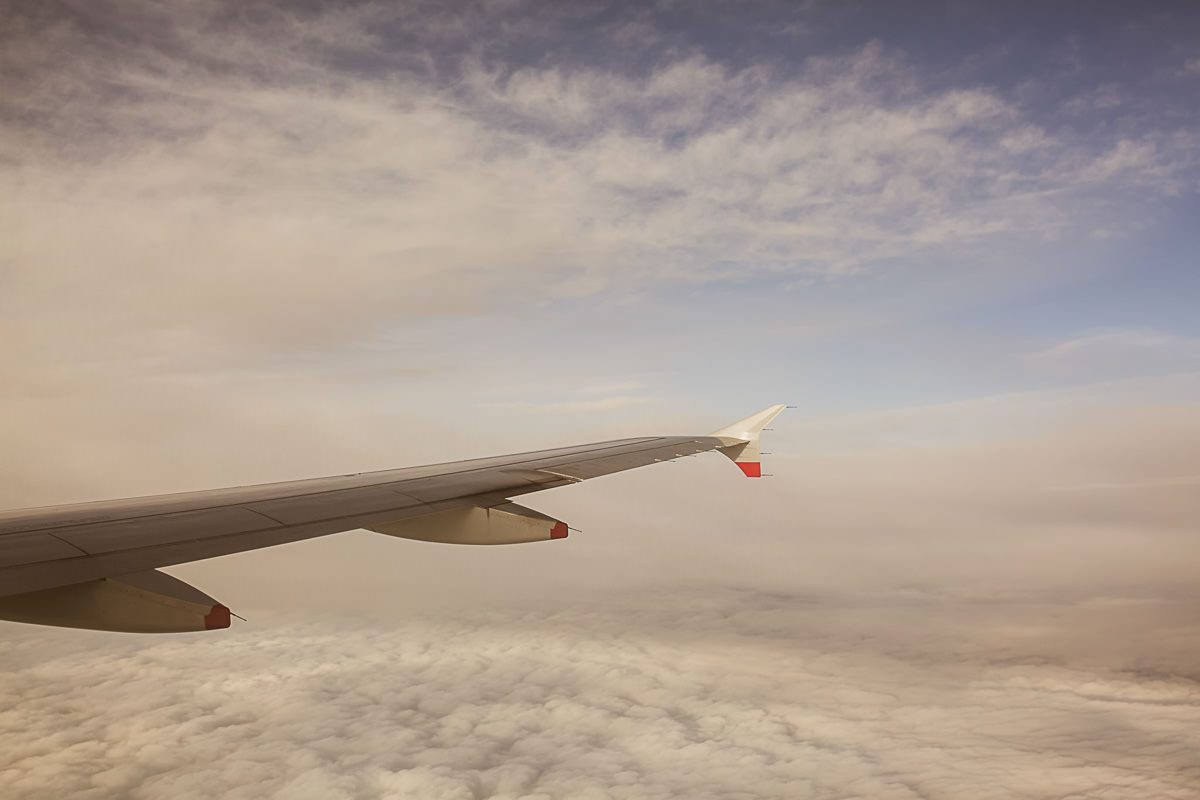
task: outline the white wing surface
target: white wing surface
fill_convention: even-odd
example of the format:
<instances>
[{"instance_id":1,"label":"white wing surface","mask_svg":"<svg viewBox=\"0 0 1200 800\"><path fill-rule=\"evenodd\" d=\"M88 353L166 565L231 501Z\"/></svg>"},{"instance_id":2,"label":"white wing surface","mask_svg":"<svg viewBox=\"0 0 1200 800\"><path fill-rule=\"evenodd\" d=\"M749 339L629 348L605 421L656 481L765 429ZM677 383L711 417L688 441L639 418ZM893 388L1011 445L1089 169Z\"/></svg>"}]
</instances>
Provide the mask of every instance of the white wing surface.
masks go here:
<instances>
[{"instance_id":1,"label":"white wing surface","mask_svg":"<svg viewBox=\"0 0 1200 800\"><path fill-rule=\"evenodd\" d=\"M142 632L202 630L229 626L229 609L157 568L362 528L407 538L469 544L500 544L565 538L566 524L509 502L512 497L715 449L737 461L747 475L757 477L758 432L785 407L775 406L711 435L635 438L456 462L299 481L111 501L0 512L0 619L75 627ZM753 457L755 468L744 466Z\"/></svg>"}]
</instances>

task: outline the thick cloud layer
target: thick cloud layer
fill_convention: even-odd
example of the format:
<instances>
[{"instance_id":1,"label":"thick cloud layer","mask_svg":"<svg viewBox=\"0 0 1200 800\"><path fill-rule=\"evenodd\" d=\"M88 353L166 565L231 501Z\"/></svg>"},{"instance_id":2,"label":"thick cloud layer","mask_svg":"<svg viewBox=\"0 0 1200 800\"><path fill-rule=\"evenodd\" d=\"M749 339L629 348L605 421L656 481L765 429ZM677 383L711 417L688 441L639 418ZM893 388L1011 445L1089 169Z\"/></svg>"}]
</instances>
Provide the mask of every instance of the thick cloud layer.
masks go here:
<instances>
[{"instance_id":1,"label":"thick cloud layer","mask_svg":"<svg viewBox=\"0 0 1200 800\"><path fill-rule=\"evenodd\" d=\"M304 625L257 619L226 635L143 639L6 629L0 720L0 781L19 797L406 798L929 798L1194 798L1200 783L1200 673L1200 630L1195 599L1096 597L1074 603L1031 598L982 602L912 591L889 596L785 595L727 590L702 594L649 595L618 604L360 624L330 618Z\"/></svg>"}]
</instances>

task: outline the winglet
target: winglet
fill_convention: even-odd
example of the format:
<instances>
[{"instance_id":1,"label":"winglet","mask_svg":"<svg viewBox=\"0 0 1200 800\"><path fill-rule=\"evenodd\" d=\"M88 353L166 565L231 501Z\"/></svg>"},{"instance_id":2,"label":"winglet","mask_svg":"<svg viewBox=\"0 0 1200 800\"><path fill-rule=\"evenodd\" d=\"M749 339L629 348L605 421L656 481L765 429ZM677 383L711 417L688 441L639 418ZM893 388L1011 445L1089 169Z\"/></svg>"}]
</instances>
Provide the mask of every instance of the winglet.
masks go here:
<instances>
[{"instance_id":1,"label":"winglet","mask_svg":"<svg viewBox=\"0 0 1200 800\"><path fill-rule=\"evenodd\" d=\"M761 465L759 441L760 433L787 406L781 404L771 406L757 413L723 428L710 435L722 440L723 444L718 450L736 463L747 477L756 478L761 477Z\"/></svg>"}]
</instances>

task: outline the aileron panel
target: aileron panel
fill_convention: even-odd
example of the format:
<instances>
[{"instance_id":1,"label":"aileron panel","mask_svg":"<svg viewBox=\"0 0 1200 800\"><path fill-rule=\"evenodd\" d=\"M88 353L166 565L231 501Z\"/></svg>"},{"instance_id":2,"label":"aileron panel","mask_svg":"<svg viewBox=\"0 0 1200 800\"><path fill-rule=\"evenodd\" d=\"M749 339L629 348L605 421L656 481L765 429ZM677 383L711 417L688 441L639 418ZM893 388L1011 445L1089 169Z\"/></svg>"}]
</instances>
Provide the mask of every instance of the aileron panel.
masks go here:
<instances>
[{"instance_id":1,"label":"aileron panel","mask_svg":"<svg viewBox=\"0 0 1200 800\"><path fill-rule=\"evenodd\" d=\"M420 505L421 500L387 488L365 488L331 492L252 503L244 507L288 525L292 525L404 508Z\"/></svg>"},{"instance_id":2,"label":"aileron panel","mask_svg":"<svg viewBox=\"0 0 1200 800\"><path fill-rule=\"evenodd\" d=\"M33 533L29 534L14 534L0 536L0 567L15 566L74 557L84 555L82 551L62 540L43 533Z\"/></svg>"}]
</instances>

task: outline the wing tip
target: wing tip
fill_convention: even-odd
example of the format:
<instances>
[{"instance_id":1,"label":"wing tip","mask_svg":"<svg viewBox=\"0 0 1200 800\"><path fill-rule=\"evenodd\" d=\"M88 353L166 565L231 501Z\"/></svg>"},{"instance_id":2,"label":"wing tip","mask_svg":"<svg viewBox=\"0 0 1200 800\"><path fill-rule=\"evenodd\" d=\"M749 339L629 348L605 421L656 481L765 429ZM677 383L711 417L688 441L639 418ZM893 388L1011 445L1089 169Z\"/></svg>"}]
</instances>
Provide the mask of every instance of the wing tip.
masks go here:
<instances>
[{"instance_id":1,"label":"wing tip","mask_svg":"<svg viewBox=\"0 0 1200 800\"><path fill-rule=\"evenodd\" d=\"M747 478L762 478L759 440L761 433L772 420L789 406L782 404L775 404L721 429L712 435L720 439L723 444L716 449L736 464Z\"/></svg>"},{"instance_id":2,"label":"wing tip","mask_svg":"<svg viewBox=\"0 0 1200 800\"><path fill-rule=\"evenodd\" d=\"M776 417L788 407L784 404L775 404L745 418L724 427L710 435L720 438L748 441L756 439L759 433Z\"/></svg>"},{"instance_id":3,"label":"wing tip","mask_svg":"<svg viewBox=\"0 0 1200 800\"><path fill-rule=\"evenodd\" d=\"M761 478L761 462L757 461L736 461L735 463L742 471L747 478Z\"/></svg>"}]
</instances>

